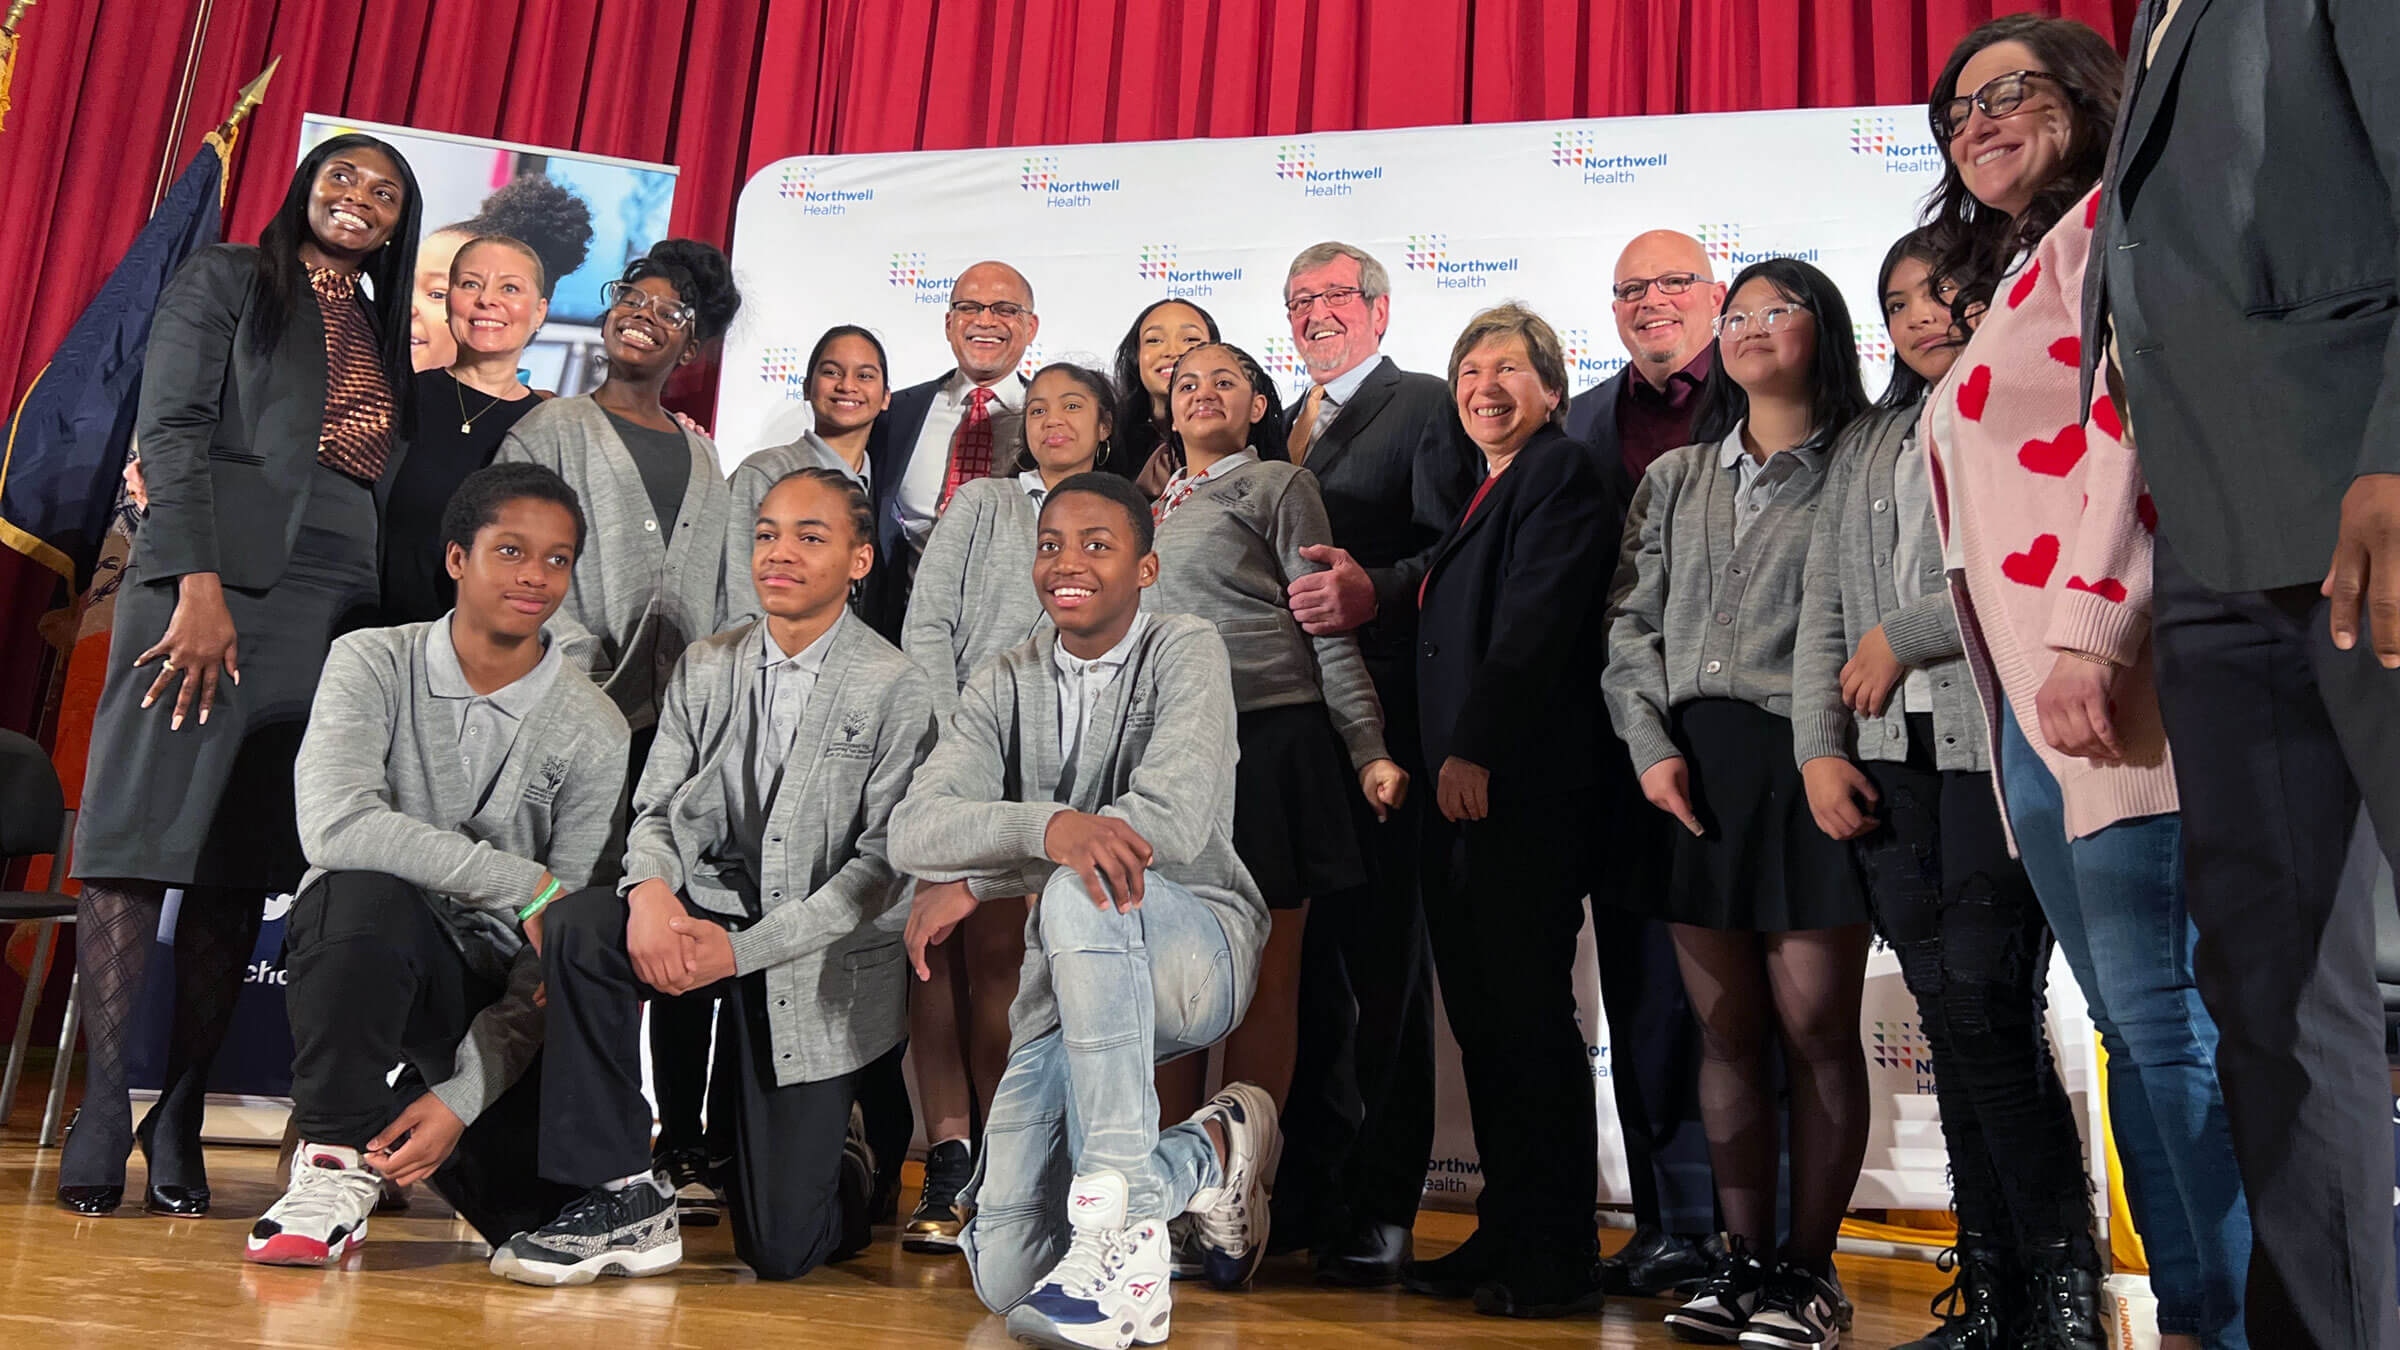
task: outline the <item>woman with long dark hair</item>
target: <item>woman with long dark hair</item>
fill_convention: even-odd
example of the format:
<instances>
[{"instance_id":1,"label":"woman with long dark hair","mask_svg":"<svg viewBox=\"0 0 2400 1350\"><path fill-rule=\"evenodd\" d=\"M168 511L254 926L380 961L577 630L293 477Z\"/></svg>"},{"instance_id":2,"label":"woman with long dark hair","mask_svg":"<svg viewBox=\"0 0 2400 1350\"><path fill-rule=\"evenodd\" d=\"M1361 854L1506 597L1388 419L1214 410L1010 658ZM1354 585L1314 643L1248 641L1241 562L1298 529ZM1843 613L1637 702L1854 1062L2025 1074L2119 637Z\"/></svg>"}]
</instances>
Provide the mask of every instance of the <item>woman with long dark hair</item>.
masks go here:
<instances>
[{"instance_id":1,"label":"woman with long dark hair","mask_svg":"<svg viewBox=\"0 0 2400 1350\"><path fill-rule=\"evenodd\" d=\"M148 346L137 427L150 505L119 595L75 850L82 1010L89 1048L84 1104L61 1159L58 1201L81 1214L109 1213L122 1199L125 1160L136 1139L126 1092L127 1041L167 890L184 892L174 925L175 1009L161 1097L137 1133L148 1164L146 1209L179 1215L205 1214L210 1198L199 1137L207 1074L231 1022L268 896L292 890L303 873L291 776L316 683L335 635L371 620L377 598L375 489L406 430L410 367L408 294L420 205L414 174L396 148L366 135L341 135L308 152L257 246L213 245L189 259L161 297Z\"/></svg>"},{"instance_id":2,"label":"woman with long dark hair","mask_svg":"<svg viewBox=\"0 0 2400 1350\"><path fill-rule=\"evenodd\" d=\"M1981 312L1971 340L1927 402L1920 435L1944 489L1936 501L1966 646L1973 658L2010 833L2109 1055L2110 1116L2135 1224L2145 1240L2163 1345L2240 1347L2251 1229L2214 1060L2218 1033L2193 980L2193 930L2184 905L2180 804L2152 672L2150 504L2120 406L2104 395L2085 409L2080 392L2082 297L2101 173L2117 109L2121 65L2105 39L2081 23L2021 15L1989 22L1960 42L1935 84L1928 111L1946 163L1928 212L1945 273L1960 278L1958 313ZM2099 1256L2086 1230L2028 1254L2039 1289L2026 1345L2096 1346Z\"/></svg>"},{"instance_id":3,"label":"woman with long dark hair","mask_svg":"<svg viewBox=\"0 0 2400 1350\"><path fill-rule=\"evenodd\" d=\"M1170 434L1169 387L1175 362L1193 347L1222 340L1217 324L1205 310L1187 300L1171 297L1152 302L1136 318L1115 351L1112 366L1118 401L1114 419L1116 429L1110 467L1132 479L1154 500L1183 462Z\"/></svg>"},{"instance_id":4,"label":"woman with long dark hair","mask_svg":"<svg viewBox=\"0 0 2400 1350\"><path fill-rule=\"evenodd\" d=\"M1807 262L1777 257L1742 270L1716 323L1720 357L1703 394L1701 423L1733 426L1721 442L1683 446L1653 463L1634 493L1612 594L1605 699L1649 801L1681 822L1665 910L1690 1000L1703 1030L1700 1103L1727 1234L1725 1256L1691 1300L1666 1320L1687 1338L1768 1346L1834 1346L1850 1316L1833 1264L1835 1239L1863 1160L1870 1109L1858 1026L1870 933L1866 901L1848 850L1814 825L1794 754L1792 669L1801 585L1821 489L1846 429L1866 410L1849 310L1831 280ZM1790 1090L1790 1228L1776 1251L1779 1134L1769 1046L1780 1039Z\"/></svg>"},{"instance_id":5,"label":"woman with long dark hair","mask_svg":"<svg viewBox=\"0 0 2400 1350\"><path fill-rule=\"evenodd\" d=\"M842 323L825 330L811 350L801 390L812 414L812 426L795 440L755 451L734 468L728 479L730 498L727 567L727 623L740 622L759 613L753 589L741 581L750 568L758 509L774 483L804 467L825 468L842 474L868 493L871 503L888 500L892 484L878 495L869 448L881 418L890 406L890 371L883 343L869 328ZM851 606L857 611L873 593L874 572L852 586ZM880 569L886 561L878 555L871 566Z\"/></svg>"}]
</instances>

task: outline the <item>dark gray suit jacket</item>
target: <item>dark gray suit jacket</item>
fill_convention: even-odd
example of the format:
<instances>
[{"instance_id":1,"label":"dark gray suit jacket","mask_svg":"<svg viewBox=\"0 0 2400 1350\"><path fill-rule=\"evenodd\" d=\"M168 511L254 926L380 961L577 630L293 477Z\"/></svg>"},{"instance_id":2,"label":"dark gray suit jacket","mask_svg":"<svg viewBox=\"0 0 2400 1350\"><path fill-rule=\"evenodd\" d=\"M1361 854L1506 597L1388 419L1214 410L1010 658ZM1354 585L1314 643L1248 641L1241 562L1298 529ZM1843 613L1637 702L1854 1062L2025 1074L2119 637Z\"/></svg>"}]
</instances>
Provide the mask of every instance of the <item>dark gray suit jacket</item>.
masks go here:
<instances>
[{"instance_id":1,"label":"dark gray suit jacket","mask_svg":"<svg viewBox=\"0 0 2400 1350\"><path fill-rule=\"evenodd\" d=\"M2356 474L2400 471L2400 339L2394 329L2400 244L2400 5L2329 0L2184 0L2150 68L2141 67L2151 7L2133 35L2126 101L2102 195L2086 291L2084 350L2088 366L2105 358L2103 312L2113 312L2134 437L2165 535L2181 563L2212 588L2236 592L2318 582L2329 564L2342 496Z\"/></svg>"}]
</instances>

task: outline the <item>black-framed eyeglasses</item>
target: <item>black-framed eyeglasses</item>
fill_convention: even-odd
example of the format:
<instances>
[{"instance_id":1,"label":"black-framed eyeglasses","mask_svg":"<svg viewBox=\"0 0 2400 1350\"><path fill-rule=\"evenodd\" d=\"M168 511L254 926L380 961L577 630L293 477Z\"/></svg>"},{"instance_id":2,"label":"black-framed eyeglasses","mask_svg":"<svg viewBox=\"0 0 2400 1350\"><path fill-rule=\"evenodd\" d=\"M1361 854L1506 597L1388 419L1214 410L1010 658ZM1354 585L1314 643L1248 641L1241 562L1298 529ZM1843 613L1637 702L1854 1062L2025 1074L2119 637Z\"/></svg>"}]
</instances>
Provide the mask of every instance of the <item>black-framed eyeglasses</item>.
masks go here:
<instances>
[{"instance_id":1,"label":"black-framed eyeglasses","mask_svg":"<svg viewBox=\"0 0 2400 1350\"><path fill-rule=\"evenodd\" d=\"M952 300L948 307L950 315L970 323L987 312L1003 322L1014 321L1030 312L1026 306L1006 301L986 303L969 300Z\"/></svg>"},{"instance_id":2,"label":"black-framed eyeglasses","mask_svg":"<svg viewBox=\"0 0 2400 1350\"><path fill-rule=\"evenodd\" d=\"M1615 298L1622 303L1639 303L1654 286L1662 295L1672 296L1686 294L1694 285L1702 283L1702 278L1697 274L1689 272L1676 272L1649 278L1630 278L1612 287Z\"/></svg>"},{"instance_id":3,"label":"black-framed eyeglasses","mask_svg":"<svg viewBox=\"0 0 2400 1350\"><path fill-rule=\"evenodd\" d=\"M673 331L689 330L697 313L690 305L646 292L634 283L616 279L603 285L602 296L610 308L646 313Z\"/></svg>"},{"instance_id":4,"label":"black-framed eyeglasses","mask_svg":"<svg viewBox=\"0 0 2400 1350\"><path fill-rule=\"evenodd\" d=\"M1973 110L1979 108L1989 117L1996 119L2015 114L2030 94L2034 81L2045 81L2058 86L2062 93L2069 92L2069 86L2058 76L2043 71L2017 70L1994 77L1971 95L1952 98L1945 103L1929 106L1931 127L1937 142L1946 145L1963 129Z\"/></svg>"},{"instance_id":5,"label":"black-framed eyeglasses","mask_svg":"<svg viewBox=\"0 0 2400 1350\"><path fill-rule=\"evenodd\" d=\"M1286 306L1288 314L1298 316L1306 313L1321 300L1328 310L1337 309L1365 295L1361 287L1337 286L1318 292L1304 292L1287 297Z\"/></svg>"},{"instance_id":6,"label":"black-framed eyeglasses","mask_svg":"<svg viewBox=\"0 0 2400 1350\"><path fill-rule=\"evenodd\" d=\"M1755 312L1731 311L1717 316L1712 322L1712 332L1722 339L1737 339L1754 321L1760 331L1772 333L1787 325L1795 315L1809 312L1805 306L1786 303L1767 306Z\"/></svg>"}]
</instances>

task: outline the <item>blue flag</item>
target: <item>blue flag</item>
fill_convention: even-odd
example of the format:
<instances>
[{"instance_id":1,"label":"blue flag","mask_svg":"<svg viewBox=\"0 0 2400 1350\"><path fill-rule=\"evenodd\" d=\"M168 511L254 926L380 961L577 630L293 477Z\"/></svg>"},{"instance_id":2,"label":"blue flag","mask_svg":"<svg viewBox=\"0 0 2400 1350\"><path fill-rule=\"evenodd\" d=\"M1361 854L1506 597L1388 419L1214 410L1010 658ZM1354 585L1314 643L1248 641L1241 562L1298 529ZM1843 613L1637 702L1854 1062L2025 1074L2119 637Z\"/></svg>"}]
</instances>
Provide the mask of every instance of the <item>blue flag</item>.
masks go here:
<instances>
[{"instance_id":1,"label":"blue flag","mask_svg":"<svg viewBox=\"0 0 2400 1350\"><path fill-rule=\"evenodd\" d=\"M0 452L0 542L58 574L79 592L87 585L108 529L134 429L140 382L154 311L165 284L191 254L220 240L225 152L217 135L210 136L26 393L10 422L4 452Z\"/></svg>"}]
</instances>

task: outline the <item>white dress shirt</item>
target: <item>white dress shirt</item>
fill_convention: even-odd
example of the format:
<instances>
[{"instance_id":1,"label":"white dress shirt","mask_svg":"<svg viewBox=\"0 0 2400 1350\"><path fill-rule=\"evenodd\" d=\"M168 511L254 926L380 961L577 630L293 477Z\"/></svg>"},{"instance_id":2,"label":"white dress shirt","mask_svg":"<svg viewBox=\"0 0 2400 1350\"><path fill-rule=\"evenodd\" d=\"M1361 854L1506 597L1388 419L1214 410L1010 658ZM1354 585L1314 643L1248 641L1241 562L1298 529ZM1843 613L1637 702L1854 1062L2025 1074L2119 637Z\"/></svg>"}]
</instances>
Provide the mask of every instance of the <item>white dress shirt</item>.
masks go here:
<instances>
[{"instance_id":1,"label":"white dress shirt","mask_svg":"<svg viewBox=\"0 0 2400 1350\"><path fill-rule=\"evenodd\" d=\"M896 501L907 539L914 551L921 552L938 514L942 490L949 471L952 442L968 409L970 393L976 386L964 373L954 373L931 403L896 492ZM990 387L993 397L989 410L993 423L993 466L996 470L1012 462L1021 441L1025 384L1011 373Z\"/></svg>"},{"instance_id":2,"label":"white dress shirt","mask_svg":"<svg viewBox=\"0 0 2400 1350\"><path fill-rule=\"evenodd\" d=\"M1080 745L1101 695L1128 663L1135 643L1151 620L1147 611L1138 611L1124 638L1103 654L1088 661L1070 654L1062 641L1053 641L1058 693L1058 715L1062 776L1058 791L1062 801L1070 791Z\"/></svg>"},{"instance_id":3,"label":"white dress shirt","mask_svg":"<svg viewBox=\"0 0 2400 1350\"><path fill-rule=\"evenodd\" d=\"M1354 398L1367 377L1379 366L1383 358L1379 353L1361 362L1350 370L1323 383L1319 409L1310 429L1309 442L1312 448L1322 437L1341 409Z\"/></svg>"}]
</instances>

